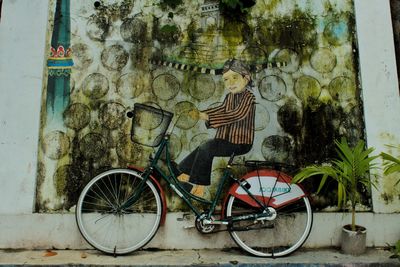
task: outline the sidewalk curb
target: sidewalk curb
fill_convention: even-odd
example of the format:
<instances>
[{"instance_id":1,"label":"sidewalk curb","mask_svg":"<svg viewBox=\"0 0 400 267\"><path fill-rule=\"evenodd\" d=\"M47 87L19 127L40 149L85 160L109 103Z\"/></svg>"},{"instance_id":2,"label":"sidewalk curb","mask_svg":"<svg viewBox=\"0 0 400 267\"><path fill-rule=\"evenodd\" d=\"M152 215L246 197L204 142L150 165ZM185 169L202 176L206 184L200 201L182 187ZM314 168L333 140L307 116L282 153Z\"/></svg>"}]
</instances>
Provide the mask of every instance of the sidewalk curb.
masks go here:
<instances>
[{"instance_id":1,"label":"sidewalk curb","mask_svg":"<svg viewBox=\"0 0 400 267\"><path fill-rule=\"evenodd\" d=\"M226 250L212 250L145 250L132 253L128 255L115 257L103 254L95 250L0 250L0 266L4 267L25 266L71 266L75 267L88 266L99 266L103 267L116 266L154 267L158 266L179 267L193 266L244 267L275 266L278 267L298 267L302 266L325 267L400 267L400 261L397 259L390 259L391 252L380 249L368 249L364 255L356 257L342 254L336 250L332 249L304 250L298 251L287 257L279 258L261 258L249 256L236 249Z\"/></svg>"}]
</instances>

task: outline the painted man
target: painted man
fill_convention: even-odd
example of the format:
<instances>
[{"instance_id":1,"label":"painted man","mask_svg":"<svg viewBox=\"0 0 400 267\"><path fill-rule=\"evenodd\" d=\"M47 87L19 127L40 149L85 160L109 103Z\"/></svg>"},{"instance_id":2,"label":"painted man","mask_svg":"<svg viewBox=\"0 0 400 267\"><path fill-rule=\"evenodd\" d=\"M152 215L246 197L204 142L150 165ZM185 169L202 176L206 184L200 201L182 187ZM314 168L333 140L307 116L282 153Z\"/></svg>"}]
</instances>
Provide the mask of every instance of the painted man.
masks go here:
<instances>
[{"instance_id":1,"label":"painted man","mask_svg":"<svg viewBox=\"0 0 400 267\"><path fill-rule=\"evenodd\" d=\"M210 185L210 178L212 167L213 157L219 157L230 156L233 152L236 156L245 154L251 150L254 138L255 120L255 97L251 90L251 76L247 66L242 62L235 59L226 61L224 65L222 78L226 89L228 93L220 106L202 111L197 114L198 118L206 122L207 127L217 129L215 138L209 140L202 144L181 161L178 166L181 173L178 177L186 189L196 196L203 196L204 192L206 186Z\"/></svg>"}]
</instances>

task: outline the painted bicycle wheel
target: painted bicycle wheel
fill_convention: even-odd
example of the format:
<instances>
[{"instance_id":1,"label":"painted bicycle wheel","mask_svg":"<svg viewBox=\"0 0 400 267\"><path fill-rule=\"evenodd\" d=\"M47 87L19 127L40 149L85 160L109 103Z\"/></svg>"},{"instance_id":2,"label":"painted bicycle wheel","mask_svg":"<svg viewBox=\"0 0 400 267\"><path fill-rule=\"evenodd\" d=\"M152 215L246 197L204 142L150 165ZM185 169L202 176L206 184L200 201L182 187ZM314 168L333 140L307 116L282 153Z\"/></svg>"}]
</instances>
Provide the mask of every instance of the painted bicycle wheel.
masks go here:
<instances>
[{"instance_id":1,"label":"painted bicycle wheel","mask_svg":"<svg viewBox=\"0 0 400 267\"><path fill-rule=\"evenodd\" d=\"M76 219L80 232L87 242L95 248L105 253L118 255L127 254L143 247L153 238L159 227L162 215L162 202L158 191L151 181L147 180L145 183L141 183L143 179L138 172L125 169L116 169L104 172L92 179L83 190L79 198L76 209ZM126 205L127 200L140 190L139 198L133 203Z\"/></svg>"},{"instance_id":2,"label":"painted bicycle wheel","mask_svg":"<svg viewBox=\"0 0 400 267\"><path fill-rule=\"evenodd\" d=\"M229 230L231 236L238 246L247 252L253 255L263 257L277 257L289 255L301 247L306 240L311 230L312 224L312 212L310 203L307 197L305 195L296 201L291 202L278 208L269 207L274 215L268 219L248 220L244 219L234 222L230 225ZM226 217L240 216L244 216L252 214L260 214L262 209L253 205L249 205L248 203L237 197L230 195L226 203Z\"/></svg>"}]
</instances>

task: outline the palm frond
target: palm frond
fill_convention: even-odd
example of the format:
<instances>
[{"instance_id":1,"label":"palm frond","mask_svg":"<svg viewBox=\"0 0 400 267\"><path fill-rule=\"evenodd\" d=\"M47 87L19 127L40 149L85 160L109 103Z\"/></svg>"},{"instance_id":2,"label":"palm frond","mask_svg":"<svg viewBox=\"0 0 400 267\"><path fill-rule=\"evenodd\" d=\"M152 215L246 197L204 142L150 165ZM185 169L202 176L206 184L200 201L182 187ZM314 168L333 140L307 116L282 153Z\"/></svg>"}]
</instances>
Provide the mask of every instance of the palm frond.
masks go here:
<instances>
[{"instance_id":1,"label":"palm frond","mask_svg":"<svg viewBox=\"0 0 400 267\"><path fill-rule=\"evenodd\" d=\"M381 155L384 161L384 174L386 175L391 174L396 172L400 172L400 159L393 156L389 154L382 152ZM398 183L400 180L397 182Z\"/></svg>"},{"instance_id":2,"label":"palm frond","mask_svg":"<svg viewBox=\"0 0 400 267\"><path fill-rule=\"evenodd\" d=\"M330 161L329 164L313 165L306 167L296 174L292 182L295 183L299 183L311 177L319 176L321 178L317 192L319 194L329 178L336 180L338 185L337 192L337 203L339 207L343 207L350 200L353 213L356 205L360 200L359 185L361 185L369 190L371 186L375 186L369 176L370 170L379 167L374 161L378 156L371 155L375 149L371 148L365 148L365 142L361 140L352 148L349 145L346 139L342 138L341 140L335 140L337 158ZM355 221L352 221L352 225L354 225Z\"/></svg>"},{"instance_id":3,"label":"palm frond","mask_svg":"<svg viewBox=\"0 0 400 267\"><path fill-rule=\"evenodd\" d=\"M387 153L383 152L380 155L384 161L384 174L387 175L400 172L400 158L397 158ZM400 183L400 179L398 179L398 181L394 184L395 186L399 184Z\"/></svg>"}]
</instances>

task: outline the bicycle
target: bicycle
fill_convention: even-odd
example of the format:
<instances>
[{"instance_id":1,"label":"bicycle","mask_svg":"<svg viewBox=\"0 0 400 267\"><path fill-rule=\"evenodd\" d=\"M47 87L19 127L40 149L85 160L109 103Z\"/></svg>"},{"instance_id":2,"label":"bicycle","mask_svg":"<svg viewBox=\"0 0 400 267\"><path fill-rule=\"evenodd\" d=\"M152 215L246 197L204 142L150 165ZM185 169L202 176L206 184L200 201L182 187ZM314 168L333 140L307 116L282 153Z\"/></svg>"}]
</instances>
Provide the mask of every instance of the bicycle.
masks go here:
<instances>
[{"instance_id":1,"label":"bicycle","mask_svg":"<svg viewBox=\"0 0 400 267\"><path fill-rule=\"evenodd\" d=\"M282 171L282 165L268 166L268 162L258 161L246 161L246 165L254 169L239 179L232 174L234 155L230 157L219 183L214 198L209 200L195 196L186 191L176 177L174 165L170 156L170 135L173 129L167 133L173 114L158 108L142 104L135 104L132 112L128 112L128 116L132 118L131 140L156 148L155 154L150 157L148 166L143 169L133 166L123 169L111 169L96 176L87 184L81 193L76 208L76 220L80 231L85 240L93 247L107 254L120 255L129 253L142 248L153 238L166 216L167 208L163 189L158 181L162 179L171 188L196 215L195 226L203 234L217 233L216 226L224 227L223 231L228 231L238 246L252 255L263 257L278 257L288 255L297 250L306 240L311 230L313 218L310 202L307 195L300 185L291 184L291 177ZM166 163L167 171L162 170L159 163L164 152L162 161ZM195 206L196 201L208 207L202 211ZM218 217L215 213L218 203L221 203L222 210ZM227 194L223 197L224 187L229 182ZM150 139L147 135L154 135Z\"/></svg>"}]
</instances>

